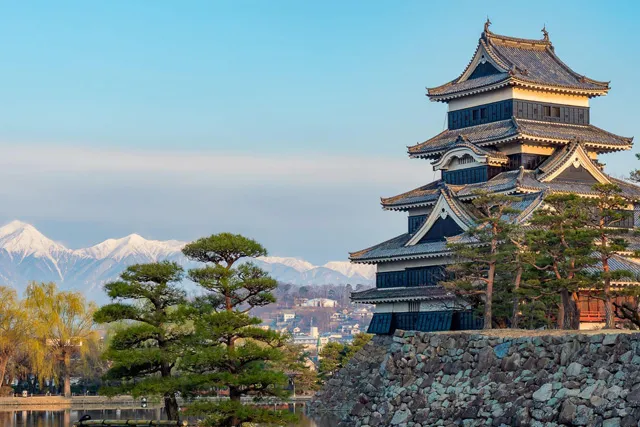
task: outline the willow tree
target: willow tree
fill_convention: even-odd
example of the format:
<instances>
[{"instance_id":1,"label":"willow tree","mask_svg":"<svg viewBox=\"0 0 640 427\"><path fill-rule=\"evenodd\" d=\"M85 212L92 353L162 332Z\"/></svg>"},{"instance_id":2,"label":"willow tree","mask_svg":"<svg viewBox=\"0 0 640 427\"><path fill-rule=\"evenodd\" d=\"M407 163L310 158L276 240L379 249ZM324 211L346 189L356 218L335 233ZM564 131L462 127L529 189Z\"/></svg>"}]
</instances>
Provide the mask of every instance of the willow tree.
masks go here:
<instances>
[{"instance_id":1,"label":"willow tree","mask_svg":"<svg viewBox=\"0 0 640 427\"><path fill-rule=\"evenodd\" d=\"M28 342L28 324L26 312L21 306L15 290L11 288L0 286L0 392L5 383L9 366L14 363L17 356L20 352L25 350Z\"/></svg>"},{"instance_id":2,"label":"willow tree","mask_svg":"<svg viewBox=\"0 0 640 427\"><path fill-rule=\"evenodd\" d=\"M182 360L182 368L190 373L190 390L210 390L214 387L228 389L230 401L196 403L189 408L192 413L206 416L205 424L220 426L238 426L245 422L270 424L282 423L292 418L288 411L277 411L241 404L242 395L258 398L269 396L283 398L287 396L288 377L277 367L286 358L283 349L289 337L278 332L259 328L260 319L249 315L251 309L275 302L273 293L278 283L253 263L238 263L241 259L267 255L266 249L256 241L236 234L222 233L200 239L185 246L182 252L191 260L203 263L203 267L190 270L189 277L204 289L205 293L194 302L199 311L195 324L195 330L189 350Z\"/></svg>"},{"instance_id":3,"label":"willow tree","mask_svg":"<svg viewBox=\"0 0 640 427\"><path fill-rule=\"evenodd\" d=\"M184 350L185 340L192 332L186 305L186 293L180 283L185 275L183 269L176 263L166 261L161 263L139 264L130 266L120 275L120 280L106 284L105 289L112 302L100 308L95 314L95 321L99 323L114 323L118 326L104 355L112 364L106 376L108 380L121 380L120 386L104 388L104 393L109 394L128 392L135 396L148 395L158 395L163 397L165 410L169 420L179 420L179 413L176 393L181 390L176 366Z\"/></svg>"},{"instance_id":4,"label":"willow tree","mask_svg":"<svg viewBox=\"0 0 640 427\"><path fill-rule=\"evenodd\" d=\"M453 280L445 282L445 286L452 287L459 293L473 296L481 295L484 303L484 329L491 329L494 318L493 304L494 298L494 289L499 279L504 276L511 277L516 249L511 238L517 227L513 220L513 216L520 212L512 207L518 198L506 195L477 191L472 202L475 209L476 218L474 226L465 231L460 240L447 245L452 249L457 262L451 265L447 270L455 276Z\"/></svg>"},{"instance_id":5,"label":"willow tree","mask_svg":"<svg viewBox=\"0 0 640 427\"><path fill-rule=\"evenodd\" d=\"M73 357L83 357L98 342L99 337L94 327L93 317L96 307L94 303L87 302L81 292L59 291L54 283L32 283L27 287L24 305L28 313L32 339L30 349L32 366L40 378L62 378L64 397L71 397L71 365Z\"/></svg>"}]
</instances>

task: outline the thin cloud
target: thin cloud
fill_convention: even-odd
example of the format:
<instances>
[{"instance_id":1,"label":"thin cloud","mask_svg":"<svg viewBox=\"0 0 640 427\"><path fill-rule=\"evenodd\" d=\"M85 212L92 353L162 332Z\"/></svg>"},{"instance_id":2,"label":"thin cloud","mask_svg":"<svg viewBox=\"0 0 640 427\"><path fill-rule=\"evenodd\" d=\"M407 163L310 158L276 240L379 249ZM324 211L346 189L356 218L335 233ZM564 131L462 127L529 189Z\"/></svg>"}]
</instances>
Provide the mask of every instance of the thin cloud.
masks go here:
<instances>
[{"instance_id":1,"label":"thin cloud","mask_svg":"<svg viewBox=\"0 0 640 427\"><path fill-rule=\"evenodd\" d=\"M291 155L271 155L198 152L116 150L91 148L6 145L0 145L3 155L0 159L0 166L5 173L14 174L44 175L50 173L63 174L134 175L176 176L206 179L224 178L230 180L261 182L287 183L298 186L306 184L342 184L347 185L380 183L386 185L400 184L419 185L431 180L433 175L427 162L398 157L394 158L359 155L346 156L321 154Z\"/></svg>"}]
</instances>

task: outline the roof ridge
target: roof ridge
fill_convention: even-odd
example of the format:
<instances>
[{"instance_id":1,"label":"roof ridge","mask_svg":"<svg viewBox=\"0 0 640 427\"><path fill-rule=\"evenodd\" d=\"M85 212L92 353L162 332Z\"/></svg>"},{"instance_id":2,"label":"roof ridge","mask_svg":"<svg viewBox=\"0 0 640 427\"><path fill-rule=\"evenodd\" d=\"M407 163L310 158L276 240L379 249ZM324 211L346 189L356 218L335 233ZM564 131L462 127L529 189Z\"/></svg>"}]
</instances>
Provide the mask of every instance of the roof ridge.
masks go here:
<instances>
[{"instance_id":1,"label":"roof ridge","mask_svg":"<svg viewBox=\"0 0 640 427\"><path fill-rule=\"evenodd\" d=\"M483 38L488 41L497 40L505 42L510 42L520 44L524 44L539 45L543 47L552 46L551 42L548 38L536 39L529 39L503 35L491 32L487 28L482 34Z\"/></svg>"}]
</instances>

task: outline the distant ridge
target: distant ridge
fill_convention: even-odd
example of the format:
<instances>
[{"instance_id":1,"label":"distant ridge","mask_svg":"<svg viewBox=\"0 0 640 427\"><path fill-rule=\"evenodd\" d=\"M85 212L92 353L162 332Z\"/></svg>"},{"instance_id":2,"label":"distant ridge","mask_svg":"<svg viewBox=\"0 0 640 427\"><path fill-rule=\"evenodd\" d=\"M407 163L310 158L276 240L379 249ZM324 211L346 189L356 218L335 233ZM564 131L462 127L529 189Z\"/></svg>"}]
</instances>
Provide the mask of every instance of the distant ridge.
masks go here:
<instances>
[{"instance_id":1,"label":"distant ridge","mask_svg":"<svg viewBox=\"0 0 640 427\"><path fill-rule=\"evenodd\" d=\"M62 289L80 290L90 298L96 300L104 300L105 296L101 288L104 283L116 279L127 266L138 263L154 262L166 259L188 266L189 262L182 256L181 249L187 243L175 240L148 240L136 233L117 239L109 239L88 248L70 249L48 238L30 224L16 220L0 227L0 285L8 285L23 291L29 281L57 282ZM268 256L255 259L256 263L271 274L276 280L297 285L354 284L372 284L375 276L375 267L366 265L354 265L346 261L331 261L322 266L316 266L305 260L297 258Z\"/></svg>"}]
</instances>

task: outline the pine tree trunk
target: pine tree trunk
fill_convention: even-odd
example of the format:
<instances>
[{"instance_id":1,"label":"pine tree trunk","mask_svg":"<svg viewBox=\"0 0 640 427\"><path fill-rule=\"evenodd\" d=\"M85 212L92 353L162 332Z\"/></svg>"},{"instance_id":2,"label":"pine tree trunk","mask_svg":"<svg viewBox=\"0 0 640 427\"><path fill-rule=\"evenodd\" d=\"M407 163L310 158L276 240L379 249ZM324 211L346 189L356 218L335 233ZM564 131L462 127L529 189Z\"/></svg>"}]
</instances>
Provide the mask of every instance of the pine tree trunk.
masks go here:
<instances>
[{"instance_id":1,"label":"pine tree trunk","mask_svg":"<svg viewBox=\"0 0 640 427\"><path fill-rule=\"evenodd\" d=\"M605 329L611 329L615 328L615 321L613 305L611 295L611 279L608 275L610 269L609 268L608 257L602 257L602 261L603 271L605 276L604 281L604 300L605 322Z\"/></svg>"},{"instance_id":2,"label":"pine tree trunk","mask_svg":"<svg viewBox=\"0 0 640 427\"><path fill-rule=\"evenodd\" d=\"M486 293L484 312L484 329L492 329L492 305L493 289L495 273L495 263L491 263L489 268L487 280Z\"/></svg>"},{"instance_id":3,"label":"pine tree trunk","mask_svg":"<svg viewBox=\"0 0 640 427\"><path fill-rule=\"evenodd\" d=\"M577 292L573 292L571 296L572 296L573 319L572 328L572 329L579 330L580 328L580 320L581 312L579 304L579 299L578 294Z\"/></svg>"},{"instance_id":4,"label":"pine tree trunk","mask_svg":"<svg viewBox=\"0 0 640 427\"><path fill-rule=\"evenodd\" d=\"M65 398L71 398L71 355L69 350L65 350L63 354L64 372L63 376L64 386L63 393Z\"/></svg>"},{"instance_id":5,"label":"pine tree trunk","mask_svg":"<svg viewBox=\"0 0 640 427\"><path fill-rule=\"evenodd\" d=\"M517 293L519 289L523 271L522 264L518 268L514 282L514 292L513 301L512 316L511 327L515 329L519 327L519 305L520 299Z\"/></svg>"},{"instance_id":6,"label":"pine tree trunk","mask_svg":"<svg viewBox=\"0 0 640 427\"><path fill-rule=\"evenodd\" d=\"M240 402L241 400L242 392L236 387L229 387L229 396L231 401L233 401ZM241 424L241 420L236 416L235 415L232 419L231 424L233 427L240 426Z\"/></svg>"},{"instance_id":7,"label":"pine tree trunk","mask_svg":"<svg viewBox=\"0 0 640 427\"><path fill-rule=\"evenodd\" d=\"M164 406L167 417L168 420L177 421L179 420L179 410L177 400L175 393L166 393L164 396Z\"/></svg>"},{"instance_id":8,"label":"pine tree trunk","mask_svg":"<svg viewBox=\"0 0 640 427\"><path fill-rule=\"evenodd\" d=\"M164 394L164 405L166 414L168 420L179 421L179 413L177 400L175 392L168 392ZM163 363L161 367L160 373L162 378L171 378L171 366L167 363ZM159 347L164 349L166 346L165 340L159 340Z\"/></svg>"},{"instance_id":9,"label":"pine tree trunk","mask_svg":"<svg viewBox=\"0 0 640 427\"><path fill-rule=\"evenodd\" d=\"M564 305L562 302L558 307L557 317L556 321L558 330L559 329L564 329Z\"/></svg>"},{"instance_id":10,"label":"pine tree trunk","mask_svg":"<svg viewBox=\"0 0 640 427\"><path fill-rule=\"evenodd\" d=\"M579 314L577 311L577 306L572 296L566 288L564 288L560 291L563 308L562 312L563 316L561 327L568 330L575 329L579 329Z\"/></svg>"}]
</instances>

